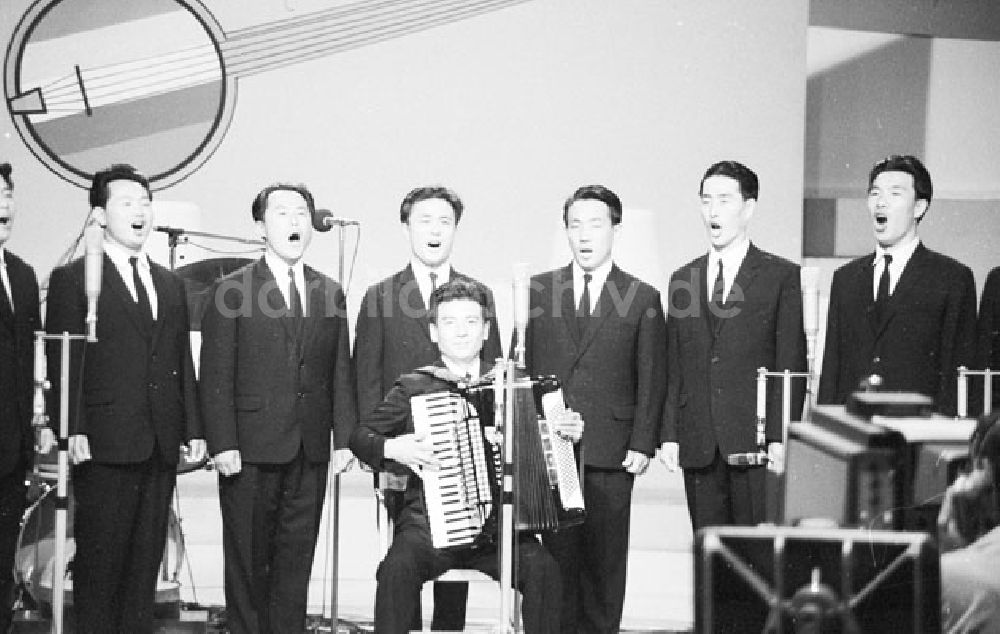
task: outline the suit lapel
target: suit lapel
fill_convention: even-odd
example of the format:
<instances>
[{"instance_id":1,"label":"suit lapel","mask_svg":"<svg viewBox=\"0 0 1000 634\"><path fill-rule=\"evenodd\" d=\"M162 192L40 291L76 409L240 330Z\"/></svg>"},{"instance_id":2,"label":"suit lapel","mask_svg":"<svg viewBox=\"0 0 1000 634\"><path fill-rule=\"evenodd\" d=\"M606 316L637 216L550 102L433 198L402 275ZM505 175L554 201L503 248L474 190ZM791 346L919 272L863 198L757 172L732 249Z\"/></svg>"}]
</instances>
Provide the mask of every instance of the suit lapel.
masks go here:
<instances>
[{"instance_id":1,"label":"suit lapel","mask_svg":"<svg viewBox=\"0 0 1000 634\"><path fill-rule=\"evenodd\" d=\"M428 309L424 301L411 266L409 264L394 277L391 302L393 309L401 311L401 322L418 337L425 341L426 345L437 347L430 338L429 323L426 317Z\"/></svg>"},{"instance_id":2,"label":"suit lapel","mask_svg":"<svg viewBox=\"0 0 1000 634\"><path fill-rule=\"evenodd\" d=\"M167 280L164 272L156 265L150 262L150 271L157 300L158 311L156 317L153 322L153 328L151 340L151 348L155 349L160 335L163 329L168 311L168 306L172 305L173 298L169 297L169 289Z\"/></svg>"},{"instance_id":3,"label":"suit lapel","mask_svg":"<svg viewBox=\"0 0 1000 634\"><path fill-rule=\"evenodd\" d=\"M894 317L898 311L898 307L904 303L908 295L916 288L918 279L927 279L930 273L922 271L926 260L926 249L921 242L915 250L904 268L896 285L886 304L881 321L875 330L876 338L881 336L888 324ZM874 309L873 292L869 292L867 298L871 301ZM874 274L870 276L874 281Z\"/></svg>"},{"instance_id":4,"label":"suit lapel","mask_svg":"<svg viewBox=\"0 0 1000 634\"><path fill-rule=\"evenodd\" d=\"M326 315L326 303L327 298L322 278L316 271L307 266L304 269L305 288L307 308L307 315L302 321L301 345L299 351L300 358L304 353L304 349L308 349L311 340L321 319Z\"/></svg>"},{"instance_id":5,"label":"suit lapel","mask_svg":"<svg viewBox=\"0 0 1000 634\"><path fill-rule=\"evenodd\" d=\"M138 331L144 334L149 334L145 326L146 320L140 313L138 306L117 268L109 257L105 254L102 275L102 296L109 291L111 296L115 298L122 306L124 311Z\"/></svg>"},{"instance_id":6,"label":"suit lapel","mask_svg":"<svg viewBox=\"0 0 1000 634\"><path fill-rule=\"evenodd\" d=\"M628 283L617 266L613 265L599 295L598 300L593 312L589 326L585 332L581 334L581 340L577 355L577 359L583 354L593 341L596 335L610 315L621 307L620 302L627 301ZM612 299L611 292L615 292L615 300Z\"/></svg>"},{"instance_id":7,"label":"suit lapel","mask_svg":"<svg viewBox=\"0 0 1000 634\"><path fill-rule=\"evenodd\" d=\"M746 295L756 277L762 262L761 252L751 243L744 259L740 266L723 306L724 312L733 307L734 293L739 292L742 296L740 301L745 301ZM732 319L723 316L714 320L714 336L718 337L726 323Z\"/></svg>"},{"instance_id":8,"label":"suit lapel","mask_svg":"<svg viewBox=\"0 0 1000 634\"><path fill-rule=\"evenodd\" d=\"M572 341L579 349L581 337L579 326L576 316L576 306L572 267L572 263L558 271L554 277L553 299L555 303L552 309L554 315L558 315L560 320L569 333ZM556 297L555 293L562 288L560 296Z\"/></svg>"},{"instance_id":9,"label":"suit lapel","mask_svg":"<svg viewBox=\"0 0 1000 634\"><path fill-rule=\"evenodd\" d=\"M256 283L256 288L253 295L254 301L266 303L265 309L271 314L278 312L276 321L280 322L285 332L287 341L294 346L299 338L295 328L294 320L284 316L290 314L290 309L277 285L278 283L274 273L267 264L262 256L255 266L254 271ZM271 302L271 298L276 295L280 301L280 305L276 305ZM265 294L261 293L265 287L269 291Z\"/></svg>"}]
</instances>

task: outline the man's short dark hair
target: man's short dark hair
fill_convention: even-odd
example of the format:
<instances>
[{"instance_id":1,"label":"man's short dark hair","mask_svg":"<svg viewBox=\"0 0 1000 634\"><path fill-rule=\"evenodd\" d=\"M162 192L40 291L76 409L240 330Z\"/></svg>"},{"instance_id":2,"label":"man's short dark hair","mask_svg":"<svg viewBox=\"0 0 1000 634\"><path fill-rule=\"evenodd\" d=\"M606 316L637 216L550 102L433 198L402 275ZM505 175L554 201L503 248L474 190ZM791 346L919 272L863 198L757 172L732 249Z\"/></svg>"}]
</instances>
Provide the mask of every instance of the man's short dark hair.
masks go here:
<instances>
[{"instance_id":1,"label":"man's short dark hair","mask_svg":"<svg viewBox=\"0 0 1000 634\"><path fill-rule=\"evenodd\" d=\"M478 304L481 308L484 322L489 320L491 316L489 294L486 287L476 281L458 278L438 286L431 295L428 316L429 321L436 324L439 306L450 301L469 300Z\"/></svg>"},{"instance_id":2,"label":"man's short dark hair","mask_svg":"<svg viewBox=\"0 0 1000 634\"><path fill-rule=\"evenodd\" d=\"M915 193L915 198L926 200L929 207L933 196L933 186L929 172L919 159L911 155L891 155L875 163L871 169L868 182L868 191L870 191L876 178L883 172L893 171L906 173L912 176Z\"/></svg>"},{"instance_id":3,"label":"man's short dark hair","mask_svg":"<svg viewBox=\"0 0 1000 634\"><path fill-rule=\"evenodd\" d=\"M89 191L89 203L92 208L96 207L105 208L109 197L109 184L115 181L128 180L142 185L151 201L152 195L147 177L130 164L114 164L94 174Z\"/></svg>"},{"instance_id":4,"label":"man's short dark hair","mask_svg":"<svg viewBox=\"0 0 1000 634\"><path fill-rule=\"evenodd\" d=\"M453 208L455 224L459 223L464 209L464 205L458 195L451 189L441 186L425 186L413 189L405 196L400 206L400 220L401 224L407 224L414 205L420 201L432 199L440 199L446 201Z\"/></svg>"},{"instance_id":5,"label":"man's short dark hair","mask_svg":"<svg viewBox=\"0 0 1000 634\"><path fill-rule=\"evenodd\" d=\"M313 196L304 184L280 183L274 183L263 188L252 201L251 210L253 220L258 222L263 221L268 202L268 198L274 191L288 191L295 192L301 195L307 204L308 209L311 216L315 214L315 205Z\"/></svg>"},{"instance_id":6,"label":"man's short dark hair","mask_svg":"<svg viewBox=\"0 0 1000 634\"><path fill-rule=\"evenodd\" d=\"M563 209L563 214L564 226L568 226L568 211L572 204L580 200L597 200L604 203L609 209L610 219L613 225L617 225L621 223L622 219L622 204L618 196L610 189L602 185L595 184L580 187L564 202Z\"/></svg>"},{"instance_id":7,"label":"man's short dark hair","mask_svg":"<svg viewBox=\"0 0 1000 634\"><path fill-rule=\"evenodd\" d=\"M713 176L722 176L732 178L739 183L741 195L744 200L757 200L759 193L759 179L755 172L743 164L733 160L726 160L715 163L706 170L701 180L699 188L699 195L703 194L703 187L706 180Z\"/></svg>"},{"instance_id":8,"label":"man's short dark hair","mask_svg":"<svg viewBox=\"0 0 1000 634\"><path fill-rule=\"evenodd\" d=\"M12 172L12 168L10 163L4 162L0 164L0 177L2 177L5 183L7 189L12 190L14 189L13 181L11 176Z\"/></svg>"}]
</instances>

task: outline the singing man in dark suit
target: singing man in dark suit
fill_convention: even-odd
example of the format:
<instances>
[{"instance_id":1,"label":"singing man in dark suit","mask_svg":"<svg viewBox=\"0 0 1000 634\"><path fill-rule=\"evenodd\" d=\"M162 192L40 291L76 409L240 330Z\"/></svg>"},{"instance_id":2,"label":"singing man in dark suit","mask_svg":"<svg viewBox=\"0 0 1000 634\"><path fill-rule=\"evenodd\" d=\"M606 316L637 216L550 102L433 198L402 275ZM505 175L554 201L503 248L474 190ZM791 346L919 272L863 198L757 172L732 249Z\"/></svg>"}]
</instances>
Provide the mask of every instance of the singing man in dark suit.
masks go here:
<instances>
[{"instance_id":1,"label":"singing man in dark suit","mask_svg":"<svg viewBox=\"0 0 1000 634\"><path fill-rule=\"evenodd\" d=\"M933 398L939 412L953 416L957 410L956 386L957 366L973 367L975 362L976 324L976 296L973 274L967 266L925 247L918 237L918 225L930 207L933 191L930 174L915 156L891 156L875 164L870 171L867 202L876 242L876 252L847 263L835 271L831 287L824 355L818 402L825 404L844 403L862 379L874 374L881 376L884 390L918 392Z\"/></svg>"},{"instance_id":2,"label":"singing man in dark suit","mask_svg":"<svg viewBox=\"0 0 1000 634\"><path fill-rule=\"evenodd\" d=\"M356 369L359 412L363 416L369 415L388 393L399 376L435 362L441 357L437 345L432 341L426 316L432 289L453 279L471 279L452 268L450 261L456 231L465 207L456 193L443 186L416 187L404 197L400 207L400 221L410 246L410 263L399 272L371 286L364 296L356 323L354 359ZM440 582L434 584L434 615L431 626L433 630L462 630L464 625L468 584L464 582ZM487 290L489 306L489 335L481 351L481 360L491 364L502 354L492 293ZM400 490L405 489L405 481L387 474ZM390 492L387 496L393 511L399 500Z\"/></svg>"},{"instance_id":3,"label":"singing man in dark suit","mask_svg":"<svg viewBox=\"0 0 1000 634\"><path fill-rule=\"evenodd\" d=\"M1000 266L991 270L986 279L983 290L979 308L978 348L979 360L978 367L1000 371ZM1000 410L1000 375L992 379L992 411ZM973 415L978 412L970 411Z\"/></svg>"},{"instance_id":4,"label":"singing man in dark suit","mask_svg":"<svg viewBox=\"0 0 1000 634\"><path fill-rule=\"evenodd\" d=\"M252 218L267 247L263 257L217 282L202 321L201 383L202 409L209 449L219 472L219 492L223 523L227 625L233 634L293 632L299 634L305 629L308 586L331 458L335 474L349 468L353 457L346 445L357 418L344 293L338 283L301 262L312 237L313 196L303 185L275 184L264 188L251 203Z\"/></svg>"},{"instance_id":5,"label":"singing man in dark suit","mask_svg":"<svg viewBox=\"0 0 1000 634\"><path fill-rule=\"evenodd\" d=\"M33 268L4 247L11 234L16 209L10 163L1 163L0 168L0 243L0 354L0 633L6 633L11 625L14 584L12 574L17 539L26 501L25 475L32 463L33 433L32 429L33 333L40 328L38 283Z\"/></svg>"},{"instance_id":6,"label":"singing man in dark suit","mask_svg":"<svg viewBox=\"0 0 1000 634\"><path fill-rule=\"evenodd\" d=\"M687 503L694 530L711 525L755 525L765 520L765 466L730 465L726 459L735 454L752 454L758 450L756 407L756 369L805 371L806 359L799 266L760 249L749 240L748 227L757 206L759 182L755 172L735 161L720 161L707 169L700 184L701 214L709 235L710 251L680 268L671 277L668 307L668 391L663 420L661 457L669 470L683 469ZM780 463L783 458L780 382L769 381L765 441L770 461ZM801 411L805 388L798 380L793 385L792 416Z\"/></svg>"},{"instance_id":7,"label":"singing man in dark suit","mask_svg":"<svg viewBox=\"0 0 1000 634\"><path fill-rule=\"evenodd\" d=\"M622 219L622 205L616 193L601 185L580 187L564 202L563 219L573 259L570 265L532 277L530 288L530 316L525 338L527 372L533 375L555 375L561 380L567 406L581 415L586 425L578 450L584 473L582 482L587 517L583 525L545 535L544 542L559 562L563 581L562 632L618 632L622 614L626 580L631 496L635 476L643 473L657 446L666 385L666 322L658 291L617 267L612 260L613 245Z\"/></svg>"},{"instance_id":8,"label":"singing man in dark suit","mask_svg":"<svg viewBox=\"0 0 1000 634\"><path fill-rule=\"evenodd\" d=\"M492 365L481 360L481 348L489 338L491 301L489 291L479 283L464 279L456 279L437 288L431 296L429 318L431 336L440 348L440 357L432 364L401 375L385 399L366 415L351 437L351 447L361 460L378 468L408 473L407 485L395 524L392 545L376 572L378 581L375 606L375 631L381 634L400 634L409 630L419 603L420 589L424 582L452 568L477 569L499 579L499 565L495 540L485 539L472 545L441 549L434 549L421 478L414 473L420 468L434 469L438 464L431 439L415 433L410 399L414 396L440 392L455 392L458 382L467 377L477 378ZM558 632L560 589L559 571L556 562L534 536L523 534L518 537L517 564L518 587L524 595L523 610L524 632L537 634ZM570 413L554 422L569 437L578 436L582 430L578 414ZM485 405L474 404L487 427L491 412Z\"/></svg>"},{"instance_id":9,"label":"singing man in dark suit","mask_svg":"<svg viewBox=\"0 0 1000 634\"><path fill-rule=\"evenodd\" d=\"M190 458L198 461L204 453L191 351L187 302L182 279L149 259L143 250L154 223L148 179L130 166L119 164L95 173L89 193L93 218L105 228L102 288L97 308L97 343L73 344L69 386L70 420L69 456L73 466L76 553L73 568L76 632L153 632L153 611L158 569L162 558L181 445L185 445ZM86 306L84 257L52 271L49 286L46 326L49 333L85 333ZM59 377L59 345L49 345L49 377ZM51 401L58 406L58 380ZM50 420L60 420L57 407Z\"/></svg>"}]
</instances>

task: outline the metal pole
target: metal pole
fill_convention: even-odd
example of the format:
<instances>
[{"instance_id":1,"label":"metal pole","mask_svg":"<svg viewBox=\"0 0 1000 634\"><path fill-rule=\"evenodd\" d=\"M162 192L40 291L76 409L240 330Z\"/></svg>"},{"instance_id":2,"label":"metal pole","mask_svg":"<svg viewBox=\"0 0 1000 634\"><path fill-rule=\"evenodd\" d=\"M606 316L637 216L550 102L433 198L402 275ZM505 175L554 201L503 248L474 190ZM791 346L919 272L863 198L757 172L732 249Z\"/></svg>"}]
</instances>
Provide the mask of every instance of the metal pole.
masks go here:
<instances>
[{"instance_id":1,"label":"metal pole","mask_svg":"<svg viewBox=\"0 0 1000 634\"><path fill-rule=\"evenodd\" d=\"M68 442L69 420L70 347L71 337L68 332L63 332L60 338L61 346L60 397L60 419L58 445L54 556L52 576L52 610L53 614L52 629L53 634L63 634L66 545L68 498Z\"/></svg>"},{"instance_id":2,"label":"metal pole","mask_svg":"<svg viewBox=\"0 0 1000 634\"><path fill-rule=\"evenodd\" d=\"M993 376L1000 373L992 371L989 367L985 369L984 384L984 407L983 412L986 416L992 412L992 380Z\"/></svg>"},{"instance_id":3,"label":"metal pole","mask_svg":"<svg viewBox=\"0 0 1000 634\"><path fill-rule=\"evenodd\" d=\"M957 390L957 416L960 418L966 418L968 415L968 369L964 366L958 367Z\"/></svg>"},{"instance_id":4,"label":"metal pole","mask_svg":"<svg viewBox=\"0 0 1000 634\"><path fill-rule=\"evenodd\" d=\"M513 504L514 484L514 432L513 426L514 416L513 390L514 368L512 361L506 361L500 366L504 372L497 371L497 378L503 376L504 419L503 434L503 484L500 541L500 612L498 622L498 631L502 634L512 633L511 618L513 603L512 599L513 559L512 554L515 512Z\"/></svg>"},{"instance_id":5,"label":"metal pole","mask_svg":"<svg viewBox=\"0 0 1000 634\"><path fill-rule=\"evenodd\" d=\"M339 474L333 473L331 525L329 529L333 532L330 538L332 555L331 560L332 581L331 586L331 632L336 633L339 628L339 540L340 493L341 483ZM337 280L345 294L346 303L346 290L344 286L344 265L345 227L337 224L339 246Z\"/></svg>"}]
</instances>

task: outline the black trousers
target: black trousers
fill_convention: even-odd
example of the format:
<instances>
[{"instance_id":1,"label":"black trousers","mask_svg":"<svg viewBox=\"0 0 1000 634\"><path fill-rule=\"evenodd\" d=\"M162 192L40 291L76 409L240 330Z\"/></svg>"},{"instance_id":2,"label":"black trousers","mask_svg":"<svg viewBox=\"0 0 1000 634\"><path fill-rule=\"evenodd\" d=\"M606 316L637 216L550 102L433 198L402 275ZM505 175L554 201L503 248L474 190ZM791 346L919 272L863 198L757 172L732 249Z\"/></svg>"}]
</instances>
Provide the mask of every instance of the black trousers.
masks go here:
<instances>
[{"instance_id":1,"label":"black trousers","mask_svg":"<svg viewBox=\"0 0 1000 634\"><path fill-rule=\"evenodd\" d=\"M687 504L694 531L707 526L728 525L739 525L754 526L766 520L765 487L766 467L729 466L717 450L712 463L707 467L683 470Z\"/></svg>"},{"instance_id":2,"label":"black trousers","mask_svg":"<svg viewBox=\"0 0 1000 634\"><path fill-rule=\"evenodd\" d=\"M25 475L23 469L16 469L12 472L0 478L0 634L6 633L10 626L12 618L11 610L14 598L14 584L13 571L16 546L26 502Z\"/></svg>"},{"instance_id":3,"label":"black trousers","mask_svg":"<svg viewBox=\"0 0 1000 634\"><path fill-rule=\"evenodd\" d=\"M224 576L228 630L233 634L303 633L305 626L308 589L328 472L328 463L309 463L301 450L290 463L278 464L243 463L241 472L235 476L219 477L220 502L223 520Z\"/></svg>"},{"instance_id":4,"label":"black trousers","mask_svg":"<svg viewBox=\"0 0 1000 634\"><path fill-rule=\"evenodd\" d=\"M76 553L72 566L76 631L82 633L102 633L140 634L154 631L153 612L159 567L162 561L167 532L171 499L176 480L176 467L165 463L155 448L150 459L138 464L113 464L86 462L72 469L75 503L74 533Z\"/></svg>"},{"instance_id":5,"label":"black trousers","mask_svg":"<svg viewBox=\"0 0 1000 634\"><path fill-rule=\"evenodd\" d=\"M634 475L622 470L599 469L586 467L583 484L586 519L582 525L544 534L544 542L559 563L563 588L561 630L564 634L598 633L615 634L619 631L625 594L630 521L630 509Z\"/></svg>"},{"instance_id":6,"label":"black trousers","mask_svg":"<svg viewBox=\"0 0 1000 634\"><path fill-rule=\"evenodd\" d=\"M429 530L423 526L409 524L396 529L390 549L378 568L375 608L375 632L381 634L400 634L409 631L415 611L419 606L421 588L425 582L453 568L475 569L499 580L499 563L496 549L492 548L439 551L433 547ZM558 631L559 604L561 592L561 582L557 564L545 548L531 536L521 536L518 541L516 585L523 595L522 617L525 634L553 634Z\"/></svg>"}]
</instances>

